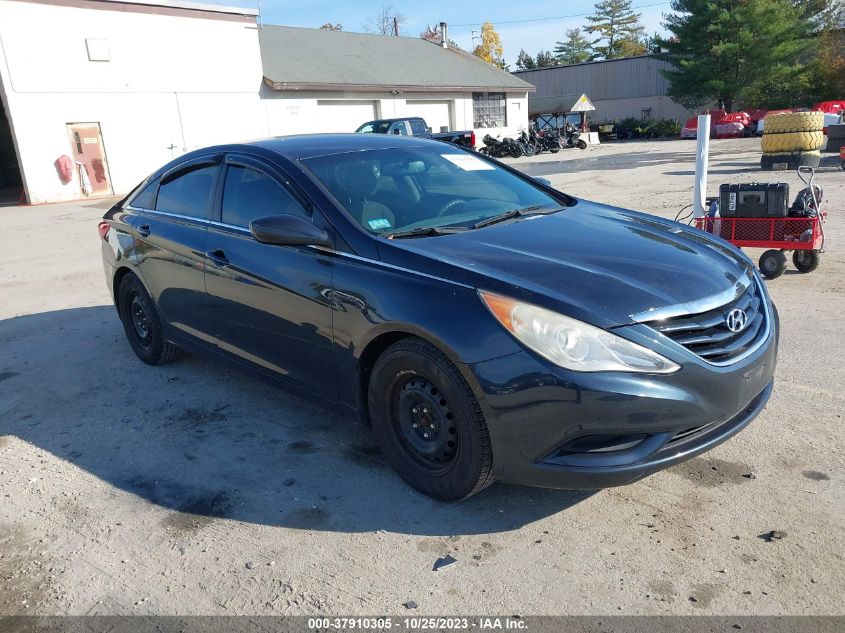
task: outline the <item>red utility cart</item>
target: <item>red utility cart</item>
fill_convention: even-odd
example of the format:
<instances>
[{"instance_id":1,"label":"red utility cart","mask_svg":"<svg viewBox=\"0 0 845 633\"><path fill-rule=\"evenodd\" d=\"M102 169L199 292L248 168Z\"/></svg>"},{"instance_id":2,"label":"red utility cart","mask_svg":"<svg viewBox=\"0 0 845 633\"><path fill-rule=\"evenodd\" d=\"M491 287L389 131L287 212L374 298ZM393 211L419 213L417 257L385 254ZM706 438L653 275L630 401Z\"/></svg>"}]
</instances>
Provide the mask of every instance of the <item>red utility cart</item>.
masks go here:
<instances>
[{"instance_id":1,"label":"red utility cart","mask_svg":"<svg viewBox=\"0 0 845 633\"><path fill-rule=\"evenodd\" d=\"M760 256L759 269L768 278L773 279L782 275L786 267L785 251L793 251L793 263L798 271L804 273L812 272L818 267L820 255L824 248L824 224L826 213L819 210L819 201L816 197L816 189L814 185L814 171L806 166L798 169L799 176L812 193L813 209L807 217L749 218L733 218L707 217L695 219L695 227L718 236L739 247L763 248L768 249Z\"/></svg>"}]
</instances>

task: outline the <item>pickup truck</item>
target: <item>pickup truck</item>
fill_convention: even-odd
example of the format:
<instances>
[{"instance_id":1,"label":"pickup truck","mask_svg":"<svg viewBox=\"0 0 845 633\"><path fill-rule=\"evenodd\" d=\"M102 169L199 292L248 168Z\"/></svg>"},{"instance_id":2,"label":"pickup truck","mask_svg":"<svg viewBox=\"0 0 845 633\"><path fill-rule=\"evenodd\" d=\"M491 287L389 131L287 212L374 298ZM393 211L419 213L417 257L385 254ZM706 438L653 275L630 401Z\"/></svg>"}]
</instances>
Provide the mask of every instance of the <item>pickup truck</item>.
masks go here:
<instances>
[{"instance_id":1,"label":"pickup truck","mask_svg":"<svg viewBox=\"0 0 845 633\"><path fill-rule=\"evenodd\" d=\"M474 149L475 145L475 133L471 131L457 131L438 133L433 133L424 120L418 117L385 119L370 121L363 124L357 129L355 133L372 133L406 135L432 139Z\"/></svg>"}]
</instances>

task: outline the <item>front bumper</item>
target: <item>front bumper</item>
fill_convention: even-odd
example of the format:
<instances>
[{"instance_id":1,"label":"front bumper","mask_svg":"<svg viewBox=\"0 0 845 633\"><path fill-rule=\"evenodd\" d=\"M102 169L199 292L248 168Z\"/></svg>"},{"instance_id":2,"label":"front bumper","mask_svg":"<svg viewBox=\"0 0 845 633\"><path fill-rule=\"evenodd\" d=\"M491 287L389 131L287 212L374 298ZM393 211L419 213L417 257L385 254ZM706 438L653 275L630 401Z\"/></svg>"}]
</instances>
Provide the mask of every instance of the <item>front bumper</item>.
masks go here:
<instances>
[{"instance_id":1,"label":"front bumper","mask_svg":"<svg viewBox=\"0 0 845 633\"><path fill-rule=\"evenodd\" d=\"M714 366L692 354L682 352L663 341L645 326L635 326L627 333L631 339L649 346L682 365L681 371L665 376L619 372L587 373L571 372L553 365L527 351L469 366L489 429L497 479L510 483L564 489L593 489L627 484L711 449L746 427L764 408L772 392L779 330L777 313L772 306L770 336L753 354L730 366Z\"/></svg>"}]
</instances>

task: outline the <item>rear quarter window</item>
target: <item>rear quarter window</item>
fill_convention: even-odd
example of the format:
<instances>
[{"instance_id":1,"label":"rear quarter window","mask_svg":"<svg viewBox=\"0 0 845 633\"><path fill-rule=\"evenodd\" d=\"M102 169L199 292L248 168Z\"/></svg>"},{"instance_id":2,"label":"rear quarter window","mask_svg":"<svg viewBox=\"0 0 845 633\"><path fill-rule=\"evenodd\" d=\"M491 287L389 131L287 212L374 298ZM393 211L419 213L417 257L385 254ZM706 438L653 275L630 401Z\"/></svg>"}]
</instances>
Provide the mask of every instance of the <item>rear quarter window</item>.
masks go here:
<instances>
[{"instance_id":1,"label":"rear quarter window","mask_svg":"<svg viewBox=\"0 0 845 633\"><path fill-rule=\"evenodd\" d=\"M129 204L135 208L152 209L153 202L157 187L158 187L158 180L156 179L151 182L137 192L130 200Z\"/></svg>"}]
</instances>

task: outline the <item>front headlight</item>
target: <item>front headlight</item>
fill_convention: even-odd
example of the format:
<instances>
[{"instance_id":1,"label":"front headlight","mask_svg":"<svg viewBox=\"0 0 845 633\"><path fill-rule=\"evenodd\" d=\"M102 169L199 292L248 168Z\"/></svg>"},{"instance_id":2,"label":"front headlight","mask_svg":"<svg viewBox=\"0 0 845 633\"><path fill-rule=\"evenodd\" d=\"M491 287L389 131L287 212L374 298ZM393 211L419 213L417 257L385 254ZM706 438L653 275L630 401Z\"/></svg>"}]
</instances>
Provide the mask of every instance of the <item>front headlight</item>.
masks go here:
<instances>
[{"instance_id":1,"label":"front headlight","mask_svg":"<svg viewBox=\"0 0 845 633\"><path fill-rule=\"evenodd\" d=\"M496 319L523 344L550 361L569 370L589 372L604 371L617 371L668 374L680 369L679 365L648 349L601 329L543 308L484 291L479 291L481 298Z\"/></svg>"}]
</instances>

